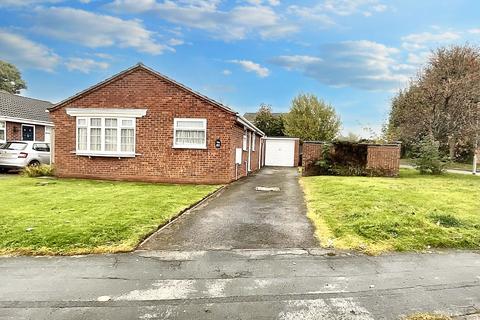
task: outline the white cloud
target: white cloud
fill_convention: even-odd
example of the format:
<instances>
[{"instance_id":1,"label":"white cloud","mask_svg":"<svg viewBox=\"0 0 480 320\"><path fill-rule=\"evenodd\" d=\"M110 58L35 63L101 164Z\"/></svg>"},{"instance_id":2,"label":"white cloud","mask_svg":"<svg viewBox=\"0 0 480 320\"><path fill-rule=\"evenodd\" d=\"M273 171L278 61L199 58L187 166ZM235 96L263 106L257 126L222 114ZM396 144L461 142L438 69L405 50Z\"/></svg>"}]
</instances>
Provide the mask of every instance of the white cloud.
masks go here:
<instances>
[{"instance_id":1,"label":"white cloud","mask_svg":"<svg viewBox=\"0 0 480 320\"><path fill-rule=\"evenodd\" d=\"M43 4L61 3L63 0L1 0L0 3L0 7L23 7L36 5Z\"/></svg>"},{"instance_id":2,"label":"white cloud","mask_svg":"<svg viewBox=\"0 0 480 320\"><path fill-rule=\"evenodd\" d=\"M259 2L255 1L256 4L238 5L228 10L221 10L218 6L221 1L187 0L172 1L166 0L162 1L152 0L115 0L106 6L115 12L128 13L152 12L163 19L181 26L202 30L207 32L216 38L227 40L235 40L244 39L249 34L257 34L264 38L285 36L297 31L297 29L284 20L274 11L272 7L263 5ZM269 3L277 3L275 1Z\"/></svg>"},{"instance_id":3,"label":"white cloud","mask_svg":"<svg viewBox=\"0 0 480 320\"><path fill-rule=\"evenodd\" d=\"M407 50L416 50L426 48L428 44L437 43L446 43L451 42L457 40L461 38L461 34L457 32L449 31L444 32L440 32L436 33L426 32L412 34L402 37L401 39L403 42L401 46Z\"/></svg>"},{"instance_id":4,"label":"white cloud","mask_svg":"<svg viewBox=\"0 0 480 320\"><path fill-rule=\"evenodd\" d=\"M173 38L168 41L168 45L173 46L178 46L184 44L184 41L181 39Z\"/></svg>"},{"instance_id":5,"label":"white cloud","mask_svg":"<svg viewBox=\"0 0 480 320\"><path fill-rule=\"evenodd\" d=\"M268 77L270 73L269 69L265 67L263 67L259 64L249 60L230 60L229 62L237 64L241 66L245 71L249 72L253 72L257 74L260 78Z\"/></svg>"},{"instance_id":6,"label":"white cloud","mask_svg":"<svg viewBox=\"0 0 480 320\"><path fill-rule=\"evenodd\" d=\"M318 23L322 26L331 26L335 24L334 20L324 12L324 10L314 8L297 6L298 5L292 5L287 9L287 13L295 15L303 20Z\"/></svg>"},{"instance_id":7,"label":"white cloud","mask_svg":"<svg viewBox=\"0 0 480 320\"><path fill-rule=\"evenodd\" d=\"M337 15L343 16L347 16L359 13L368 16L376 12L382 12L386 10L387 6L383 4L378 0L326 0L320 4L319 8Z\"/></svg>"},{"instance_id":8,"label":"white cloud","mask_svg":"<svg viewBox=\"0 0 480 320\"><path fill-rule=\"evenodd\" d=\"M116 46L122 48L133 48L138 51L153 54L159 54L166 50L172 50L168 46L158 43L154 38L154 33L146 29L139 20L123 20L119 18L111 16L98 14L78 9L63 7L53 7L49 8L36 8L37 15L34 21L36 25L33 30L40 33L56 38L93 48Z\"/></svg>"},{"instance_id":9,"label":"white cloud","mask_svg":"<svg viewBox=\"0 0 480 320\"><path fill-rule=\"evenodd\" d=\"M280 2L279 0L246 0L246 2L254 5L258 5L267 4L273 6L277 6L281 3Z\"/></svg>"},{"instance_id":10,"label":"white cloud","mask_svg":"<svg viewBox=\"0 0 480 320\"><path fill-rule=\"evenodd\" d=\"M10 62L20 67L29 68L34 68L49 71L53 71L59 62L60 60L59 56L55 54L52 50L41 44L32 41L20 35L1 30L0 31L0 59Z\"/></svg>"},{"instance_id":11,"label":"white cloud","mask_svg":"<svg viewBox=\"0 0 480 320\"><path fill-rule=\"evenodd\" d=\"M471 34L480 34L480 28L476 28L478 29L471 29L467 31Z\"/></svg>"},{"instance_id":12,"label":"white cloud","mask_svg":"<svg viewBox=\"0 0 480 320\"><path fill-rule=\"evenodd\" d=\"M109 64L106 62L96 61L92 59L76 58L69 58L65 63L66 66L69 71L79 71L83 73L89 73L93 70L103 69L102 70L109 68Z\"/></svg>"},{"instance_id":13,"label":"white cloud","mask_svg":"<svg viewBox=\"0 0 480 320\"><path fill-rule=\"evenodd\" d=\"M232 72L230 70L226 69L225 68L222 72L222 74L227 76L232 74Z\"/></svg>"},{"instance_id":14,"label":"white cloud","mask_svg":"<svg viewBox=\"0 0 480 320\"><path fill-rule=\"evenodd\" d=\"M293 70L298 71L327 85L335 87L350 87L373 91L380 90L387 91L395 89L407 82L409 77L413 72L415 68L407 64L401 63L398 58L399 50L395 48L388 47L382 44L370 41L362 40L364 41L347 41L323 46L321 54L317 56L301 55L294 55L280 56L273 59L272 62L289 70Z\"/></svg>"}]
</instances>

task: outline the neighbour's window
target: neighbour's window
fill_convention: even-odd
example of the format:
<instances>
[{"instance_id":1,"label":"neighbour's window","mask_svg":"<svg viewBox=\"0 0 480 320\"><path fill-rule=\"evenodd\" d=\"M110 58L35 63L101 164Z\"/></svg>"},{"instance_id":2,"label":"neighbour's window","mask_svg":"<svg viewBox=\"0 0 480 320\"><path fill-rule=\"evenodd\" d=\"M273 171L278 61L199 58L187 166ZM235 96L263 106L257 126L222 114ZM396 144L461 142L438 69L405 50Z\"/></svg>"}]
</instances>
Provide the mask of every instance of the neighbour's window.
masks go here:
<instances>
[{"instance_id":1,"label":"neighbour's window","mask_svg":"<svg viewBox=\"0 0 480 320\"><path fill-rule=\"evenodd\" d=\"M247 149L247 131L244 131L243 139L242 144L242 148L245 152Z\"/></svg>"},{"instance_id":2,"label":"neighbour's window","mask_svg":"<svg viewBox=\"0 0 480 320\"><path fill-rule=\"evenodd\" d=\"M44 143L38 143L33 145L33 150L43 152L50 152L50 149L48 144Z\"/></svg>"},{"instance_id":3,"label":"neighbour's window","mask_svg":"<svg viewBox=\"0 0 480 320\"><path fill-rule=\"evenodd\" d=\"M206 119L200 119L188 118L184 119L180 118L174 118L174 148L183 148L202 149L206 148Z\"/></svg>"},{"instance_id":4,"label":"neighbour's window","mask_svg":"<svg viewBox=\"0 0 480 320\"><path fill-rule=\"evenodd\" d=\"M251 134L251 139L252 151L255 151L255 143L256 137L254 133Z\"/></svg>"},{"instance_id":5,"label":"neighbour's window","mask_svg":"<svg viewBox=\"0 0 480 320\"><path fill-rule=\"evenodd\" d=\"M6 142L6 122L4 121L0 121L0 142Z\"/></svg>"},{"instance_id":6,"label":"neighbour's window","mask_svg":"<svg viewBox=\"0 0 480 320\"><path fill-rule=\"evenodd\" d=\"M112 155L112 156L129 154L130 155L135 152L135 118L93 117L77 117L77 153L82 153L96 155Z\"/></svg>"}]
</instances>

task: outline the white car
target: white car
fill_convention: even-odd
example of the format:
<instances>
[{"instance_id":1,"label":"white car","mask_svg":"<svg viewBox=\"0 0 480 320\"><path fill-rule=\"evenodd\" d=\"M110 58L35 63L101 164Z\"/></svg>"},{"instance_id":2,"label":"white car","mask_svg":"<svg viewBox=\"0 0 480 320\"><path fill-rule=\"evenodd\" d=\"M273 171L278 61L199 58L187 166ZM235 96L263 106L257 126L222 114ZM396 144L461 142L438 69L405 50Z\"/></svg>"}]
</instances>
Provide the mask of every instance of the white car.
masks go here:
<instances>
[{"instance_id":1,"label":"white car","mask_svg":"<svg viewBox=\"0 0 480 320\"><path fill-rule=\"evenodd\" d=\"M10 169L20 169L29 166L34 166L42 164L50 164L50 144L45 142L35 141L9 141L0 146L0 171L6 171Z\"/></svg>"}]
</instances>

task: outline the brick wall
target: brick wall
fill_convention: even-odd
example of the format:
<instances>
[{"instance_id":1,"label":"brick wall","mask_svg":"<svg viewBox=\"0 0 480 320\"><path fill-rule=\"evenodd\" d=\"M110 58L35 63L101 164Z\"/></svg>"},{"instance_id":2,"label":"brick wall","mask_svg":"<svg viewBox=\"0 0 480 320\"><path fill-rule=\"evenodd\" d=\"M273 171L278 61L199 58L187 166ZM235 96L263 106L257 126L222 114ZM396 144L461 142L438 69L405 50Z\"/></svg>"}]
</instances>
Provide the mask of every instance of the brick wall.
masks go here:
<instances>
[{"instance_id":1,"label":"brick wall","mask_svg":"<svg viewBox=\"0 0 480 320\"><path fill-rule=\"evenodd\" d=\"M310 142L305 142L303 143L302 162L302 166L304 170L305 171L310 169L317 161L321 159L322 153L322 149L323 145L322 143Z\"/></svg>"},{"instance_id":2,"label":"brick wall","mask_svg":"<svg viewBox=\"0 0 480 320\"><path fill-rule=\"evenodd\" d=\"M22 123L12 122L8 122L7 120L6 125L6 140L22 140ZM45 135L45 126L39 125L34 125L35 127L35 140L38 141L44 141ZM27 125L31 124L25 123L23 124Z\"/></svg>"},{"instance_id":3,"label":"brick wall","mask_svg":"<svg viewBox=\"0 0 480 320\"><path fill-rule=\"evenodd\" d=\"M370 170L372 174L384 176L397 176L399 172L400 160L400 152L401 146L396 144L394 145L368 145L367 152L367 162L366 169ZM321 159L323 143L314 142L303 142L303 158L302 165L305 173L312 168L317 161Z\"/></svg>"},{"instance_id":4,"label":"brick wall","mask_svg":"<svg viewBox=\"0 0 480 320\"><path fill-rule=\"evenodd\" d=\"M367 164L367 169L373 170L386 176L397 176L399 172L400 160L400 145L368 145Z\"/></svg>"},{"instance_id":5,"label":"brick wall","mask_svg":"<svg viewBox=\"0 0 480 320\"><path fill-rule=\"evenodd\" d=\"M134 69L106 85L77 98L65 106L51 112L51 116L56 127L55 138L55 154L56 172L61 177L77 177L122 180L135 180L174 183L227 183L235 179L235 146L241 147L243 131L236 123L236 114L222 109L165 80L158 77L143 69ZM87 157L74 155L76 140L76 127L75 118L66 114L65 107L84 108L134 108L147 109L147 115L136 120L136 153L140 154L133 158ZM207 118L207 149L172 149L174 118ZM221 139L221 148L215 148L216 139ZM242 164L241 174L245 175L246 171Z\"/></svg>"}]
</instances>

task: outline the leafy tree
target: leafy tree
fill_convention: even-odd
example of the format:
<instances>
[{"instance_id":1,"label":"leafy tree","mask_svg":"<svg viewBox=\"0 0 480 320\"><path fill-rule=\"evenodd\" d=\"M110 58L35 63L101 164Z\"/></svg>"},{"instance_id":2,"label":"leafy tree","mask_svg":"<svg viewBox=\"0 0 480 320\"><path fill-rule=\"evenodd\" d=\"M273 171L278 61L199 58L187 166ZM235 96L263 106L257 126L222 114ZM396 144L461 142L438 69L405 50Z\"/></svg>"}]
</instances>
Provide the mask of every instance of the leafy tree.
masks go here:
<instances>
[{"instance_id":1,"label":"leafy tree","mask_svg":"<svg viewBox=\"0 0 480 320\"><path fill-rule=\"evenodd\" d=\"M289 136L301 138L303 140L309 140L328 141L333 139L338 135L341 126L341 122L339 117L332 106L319 99L315 95L309 94L300 94L292 100L292 104L289 113L284 116L285 128L285 133Z\"/></svg>"},{"instance_id":2,"label":"leafy tree","mask_svg":"<svg viewBox=\"0 0 480 320\"><path fill-rule=\"evenodd\" d=\"M25 81L21 77L21 75L18 69L12 64L0 60L0 90L3 90L13 94L19 94L21 89L26 89L26 85Z\"/></svg>"},{"instance_id":3,"label":"leafy tree","mask_svg":"<svg viewBox=\"0 0 480 320\"><path fill-rule=\"evenodd\" d=\"M273 116L271 106L265 104L261 104L253 122L254 124L268 136L283 136L284 127L283 116Z\"/></svg>"},{"instance_id":4,"label":"leafy tree","mask_svg":"<svg viewBox=\"0 0 480 320\"><path fill-rule=\"evenodd\" d=\"M339 142L340 141L355 142L359 142L361 139L362 138L358 135L352 132L348 132L348 134L347 135L338 137Z\"/></svg>"},{"instance_id":5,"label":"leafy tree","mask_svg":"<svg viewBox=\"0 0 480 320\"><path fill-rule=\"evenodd\" d=\"M478 48L466 45L440 48L433 52L427 64L411 82L407 88L401 91L393 98L387 133L391 136L402 141L404 146L411 148L425 136L429 136L438 141L440 150L454 159L460 150L467 148L472 149L474 137L480 129L478 125L480 114L480 52Z\"/></svg>"},{"instance_id":6,"label":"leafy tree","mask_svg":"<svg viewBox=\"0 0 480 320\"><path fill-rule=\"evenodd\" d=\"M431 137L425 137L417 144L416 149L417 147L416 156L414 159L414 165L417 170L423 174L440 174L444 171L446 164L444 157L440 154L439 148L440 144Z\"/></svg>"}]
</instances>

